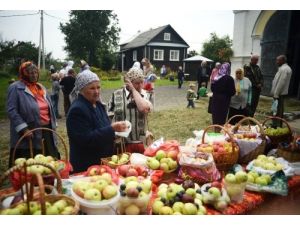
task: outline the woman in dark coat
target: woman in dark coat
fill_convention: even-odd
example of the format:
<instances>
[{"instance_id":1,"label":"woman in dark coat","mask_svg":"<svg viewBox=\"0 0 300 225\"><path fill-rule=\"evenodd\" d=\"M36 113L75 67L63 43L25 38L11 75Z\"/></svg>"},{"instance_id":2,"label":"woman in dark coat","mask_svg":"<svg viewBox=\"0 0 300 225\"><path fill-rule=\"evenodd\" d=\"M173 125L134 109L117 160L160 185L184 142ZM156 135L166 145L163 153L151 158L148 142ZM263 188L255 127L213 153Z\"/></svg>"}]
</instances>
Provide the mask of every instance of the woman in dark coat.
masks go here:
<instances>
[{"instance_id":1,"label":"woman in dark coat","mask_svg":"<svg viewBox=\"0 0 300 225\"><path fill-rule=\"evenodd\" d=\"M99 101L100 97L100 88L99 79L97 75L89 70L85 70L79 74L75 82L75 86L76 92L79 92L77 99L72 104L69 111L66 123L70 146L70 161L73 167L73 172L75 173L87 170L89 166L99 164L102 157L108 157L116 153L113 148L113 145L115 137L115 131L121 132L126 129L126 125L125 121L115 122L111 124L106 111L102 103Z\"/></svg>"},{"instance_id":2,"label":"woman in dark coat","mask_svg":"<svg viewBox=\"0 0 300 225\"><path fill-rule=\"evenodd\" d=\"M225 124L228 111L231 98L235 93L235 87L234 80L230 75L230 64L228 63L223 63L219 71L217 76L212 80L211 89L213 93L212 104L212 118L213 124L223 125Z\"/></svg>"}]
</instances>

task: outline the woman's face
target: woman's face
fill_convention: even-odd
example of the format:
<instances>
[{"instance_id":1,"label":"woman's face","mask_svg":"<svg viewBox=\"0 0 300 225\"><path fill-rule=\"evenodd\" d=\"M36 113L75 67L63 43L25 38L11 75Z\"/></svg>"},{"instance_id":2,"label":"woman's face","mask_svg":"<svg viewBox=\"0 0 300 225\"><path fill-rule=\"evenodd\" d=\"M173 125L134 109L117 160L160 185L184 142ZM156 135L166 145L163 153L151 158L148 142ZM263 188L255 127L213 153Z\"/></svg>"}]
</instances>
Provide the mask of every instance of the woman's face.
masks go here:
<instances>
[{"instance_id":1,"label":"woman's face","mask_svg":"<svg viewBox=\"0 0 300 225\"><path fill-rule=\"evenodd\" d=\"M236 79L241 80L243 78L242 73L242 71L238 71L240 70L236 71L235 75L236 77Z\"/></svg>"},{"instance_id":2,"label":"woman's face","mask_svg":"<svg viewBox=\"0 0 300 225\"><path fill-rule=\"evenodd\" d=\"M95 81L89 84L81 90L81 94L90 102L93 104L94 104L99 100L100 94L100 86L99 81Z\"/></svg>"},{"instance_id":3,"label":"woman's face","mask_svg":"<svg viewBox=\"0 0 300 225\"><path fill-rule=\"evenodd\" d=\"M143 82L145 82L141 79L135 79L137 80L133 80L132 83L132 84L137 91L140 92L141 92L143 86Z\"/></svg>"},{"instance_id":4,"label":"woman's face","mask_svg":"<svg viewBox=\"0 0 300 225\"><path fill-rule=\"evenodd\" d=\"M38 70L35 68L29 68L28 71L29 78L29 82L34 83L38 81L39 73L38 75Z\"/></svg>"}]
</instances>

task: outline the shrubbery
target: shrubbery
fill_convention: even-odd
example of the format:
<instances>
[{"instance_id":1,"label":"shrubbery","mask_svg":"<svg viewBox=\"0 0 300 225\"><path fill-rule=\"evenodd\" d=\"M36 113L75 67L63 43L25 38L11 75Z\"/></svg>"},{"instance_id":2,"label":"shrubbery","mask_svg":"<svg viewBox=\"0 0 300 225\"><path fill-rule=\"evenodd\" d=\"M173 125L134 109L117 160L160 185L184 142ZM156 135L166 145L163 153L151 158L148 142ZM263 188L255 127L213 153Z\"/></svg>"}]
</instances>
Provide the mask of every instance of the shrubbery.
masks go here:
<instances>
[{"instance_id":1,"label":"shrubbery","mask_svg":"<svg viewBox=\"0 0 300 225\"><path fill-rule=\"evenodd\" d=\"M95 73L99 76L101 80L106 81L106 80L111 81L121 80L121 76L122 74L118 71L116 70L104 71L99 68L93 67L91 67L91 71Z\"/></svg>"}]
</instances>

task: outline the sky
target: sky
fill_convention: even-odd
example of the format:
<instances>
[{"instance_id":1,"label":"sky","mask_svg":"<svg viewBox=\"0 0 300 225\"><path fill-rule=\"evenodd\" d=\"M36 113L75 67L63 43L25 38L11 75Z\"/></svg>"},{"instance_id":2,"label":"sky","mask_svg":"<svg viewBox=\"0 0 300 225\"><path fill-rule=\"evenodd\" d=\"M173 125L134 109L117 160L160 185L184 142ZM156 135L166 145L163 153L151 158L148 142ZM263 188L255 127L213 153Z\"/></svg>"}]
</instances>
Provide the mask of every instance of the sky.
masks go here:
<instances>
[{"instance_id":1,"label":"sky","mask_svg":"<svg viewBox=\"0 0 300 225\"><path fill-rule=\"evenodd\" d=\"M120 43L129 39L139 31L144 31L166 25L170 24L190 46L189 50L201 51L202 43L210 38L210 33L215 32L220 36L229 35L232 39L233 31L234 14L232 10L196 10L180 11L177 9L173 10L157 9L154 15L144 16L145 12L142 10L134 12L125 8L113 10L118 15L120 31ZM23 16L12 16L15 15L33 14L38 12L38 10L7 10L0 11L0 38L4 41L16 40L19 41L31 41L39 46L40 22L40 14ZM54 58L64 59L67 53L62 49L65 46L64 35L59 28L59 24L67 22L69 18L69 10L45 10L44 19L44 34L45 52L51 52ZM10 16L12 17L1 17L2 16Z\"/></svg>"}]
</instances>

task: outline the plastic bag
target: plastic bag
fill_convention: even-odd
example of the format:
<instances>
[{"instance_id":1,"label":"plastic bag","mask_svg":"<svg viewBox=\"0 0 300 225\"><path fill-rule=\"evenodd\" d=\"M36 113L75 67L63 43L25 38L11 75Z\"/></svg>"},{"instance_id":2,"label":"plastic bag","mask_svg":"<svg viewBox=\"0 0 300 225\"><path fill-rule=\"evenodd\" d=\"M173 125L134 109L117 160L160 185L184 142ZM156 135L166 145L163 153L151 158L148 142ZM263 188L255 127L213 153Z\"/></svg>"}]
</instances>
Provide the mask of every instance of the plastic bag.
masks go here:
<instances>
[{"instance_id":1,"label":"plastic bag","mask_svg":"<svg viewBox=\"0 0 300 225\"><path fill-rule=\"evenodd\" d=\"M149 147L145 149L144 155L149 156L155 156L155 155L158 150L162 150L166 152L173 151L177 151L175 152L179 153L179 142L175 140L169 140L162 143L160 138L160 140L156 141Z\"/></svg>"},{"instance_id":2,"label":"plastic bag","mask_svg":"<svg viewBox=\"0 0 300 225\"><path fill-rule=\"evenodd\" d=\"M273 115L274 117L277 113L278 103L278 99L273 99L271 109Z\"/></svg>"}]
</instances>

